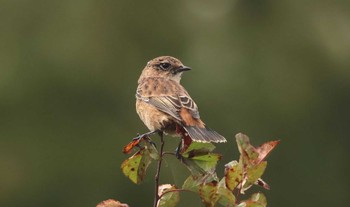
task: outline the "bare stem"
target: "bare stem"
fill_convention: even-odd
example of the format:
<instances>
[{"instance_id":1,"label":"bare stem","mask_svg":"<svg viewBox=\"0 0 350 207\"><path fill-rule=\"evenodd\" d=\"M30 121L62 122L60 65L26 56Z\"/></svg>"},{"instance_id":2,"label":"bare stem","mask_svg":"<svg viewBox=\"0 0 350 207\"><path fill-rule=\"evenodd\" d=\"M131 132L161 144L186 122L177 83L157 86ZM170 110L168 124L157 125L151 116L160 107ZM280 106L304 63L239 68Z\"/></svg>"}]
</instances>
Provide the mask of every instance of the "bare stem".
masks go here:
<instances>
[{"instance_id":1,"label":"bare stem","mask_svg":"<svg viewBox=\"0 0 350 207\"><path fill-rule=\"evenodd\" d=\"M241 195L240 191L241 193L241 188L243 187L236 189L236 196L235 194L236 201L235 199L235 204L238 204L239 202L239 196ZM239 185L241 185L240 183Z\"/></svg>"},{"instance_id":2,"label":"bare stem","mask_svg":"<svg viewBox=\"0 0 350 207\"><path fill-rule=\"evenodd\" d=\"M163 136L163 132L161 131L160 130L159 135L161 140L161 144L159 154L159 158L157 167L157 171L155 177L155 188L154 203L153 207L157 207L158 199L159 201L160 197L158 194L159 180L161 167L163 156L164 141Z\"/></svg>"},{"instance_id":3,"label":"bare stem","mask_svg":"<svg viewBox=\"0 0 350 207\"><path fill-rule=\"evenodd\" d=\"M175 156L175 153L171 152L163 152L163 155L171 155Z\"/></svg>"}]
</instances>

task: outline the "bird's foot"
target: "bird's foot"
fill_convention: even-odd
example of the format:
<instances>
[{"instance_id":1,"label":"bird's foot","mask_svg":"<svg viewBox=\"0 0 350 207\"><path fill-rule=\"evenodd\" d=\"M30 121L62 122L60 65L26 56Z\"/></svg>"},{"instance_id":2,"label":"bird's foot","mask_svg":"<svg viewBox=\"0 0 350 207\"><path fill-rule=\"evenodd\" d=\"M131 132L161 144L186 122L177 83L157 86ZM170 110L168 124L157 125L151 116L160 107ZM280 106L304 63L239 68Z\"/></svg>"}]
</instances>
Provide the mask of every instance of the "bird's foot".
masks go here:
<instances>
[{"instance_id":1,"label":"bird's foot","mask_svg":"<svg viewBox=\"0 0 350 207\"><path fill-rule=\"evenodd\" d=\"M156 147L155 141L154 143L150 138L150 136L158 132L158 130L154 130L156 131L151 131L143 134L139 134L139 132L135 138L133 138L134 143L135 142L138 142L142 140L140 139L143 139L151 144L155 147Z\"/></svg>"},{"instance_id":2,"label":"bird's foot","mask_svg":"<svg viewBox=\"0 0 350 207\"><path fill-rule=\"evenodd\" d=\"M155 147L156 149L156 144L150 139L150 135L151 135L158 132L159 131L152 131L140 135L138 132L137 136L132 139L132 141L123 148L123 152L126 153L130 153L130 152L135 146L141 148L139 149L143 148L139 143L143 140L149 143Z\"/></svg>"},{"instance_id":3,"label":"bird's foot","mask_svg":"<svg viewBox=\"0 0 350 207\"><path fill-rule=\"evenodd\" d=\"M177 159L181 160L182 158L182 156L180 152L181 150L182 144L182 140L181 140L178 146L175 150L175 155Z\"/></svg>"},{"instance_id":4,"label":"bird's foot","mask_svg":"<svg viewBox=\"0 0 350 207\"><path fill-rule=\"evenodd\" d=\"M175 157L180 160L182 159L182 154L181 156L179 148L178 146L175 150Z\"/></svg>"}]
</instances>

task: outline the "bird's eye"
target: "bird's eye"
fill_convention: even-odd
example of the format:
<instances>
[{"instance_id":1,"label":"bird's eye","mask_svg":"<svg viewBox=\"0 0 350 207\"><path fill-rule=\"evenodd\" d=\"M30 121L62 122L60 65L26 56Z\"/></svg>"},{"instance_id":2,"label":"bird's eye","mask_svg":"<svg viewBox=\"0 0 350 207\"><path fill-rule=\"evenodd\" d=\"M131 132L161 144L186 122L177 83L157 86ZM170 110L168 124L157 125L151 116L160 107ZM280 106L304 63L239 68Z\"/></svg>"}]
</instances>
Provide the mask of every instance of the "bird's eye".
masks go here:
<instances>
[{"instance_id":1,"label":"bird's eye","mask_svg":"<svg viewBox=\"0 0 350 207\"><path fill-rule=\"evenodd\" d=\"M162 70L168 70L170 68L171 64L169 63L160 63L159 66Z\"/></svg>"}]
</instances>

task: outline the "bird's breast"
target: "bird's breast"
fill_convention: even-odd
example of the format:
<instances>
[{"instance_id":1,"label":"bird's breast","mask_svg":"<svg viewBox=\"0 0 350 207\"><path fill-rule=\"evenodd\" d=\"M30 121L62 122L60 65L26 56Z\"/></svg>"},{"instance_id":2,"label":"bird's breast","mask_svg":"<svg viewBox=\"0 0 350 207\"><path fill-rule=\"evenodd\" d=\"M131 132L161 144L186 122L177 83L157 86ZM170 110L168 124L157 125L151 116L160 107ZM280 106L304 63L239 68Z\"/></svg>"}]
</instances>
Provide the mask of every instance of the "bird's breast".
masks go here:
<instances>
[{"instance_id":1,"label":"bird's breast","mask_svg":"<svg viewBox=\"0 0 350 207\"><path fill-rule=\"evenodd\" d=\"M150 131L162 129L173 128L171 125L175 125L175 121L174 118L167 114L159 110L153 106L141 100L136 100L136 110L140 118Z\"/></svg>"}]
</instances>

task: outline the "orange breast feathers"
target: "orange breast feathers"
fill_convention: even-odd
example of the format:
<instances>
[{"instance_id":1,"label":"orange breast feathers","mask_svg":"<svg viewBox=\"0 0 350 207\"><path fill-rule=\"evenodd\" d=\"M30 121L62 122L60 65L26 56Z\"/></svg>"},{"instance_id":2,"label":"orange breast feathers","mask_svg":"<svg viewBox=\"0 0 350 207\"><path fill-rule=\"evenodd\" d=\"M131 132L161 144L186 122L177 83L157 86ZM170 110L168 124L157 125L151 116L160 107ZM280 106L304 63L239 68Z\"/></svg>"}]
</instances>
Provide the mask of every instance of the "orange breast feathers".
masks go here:
<instances>
[{"instance_id":1,"label":"orange breast feathers","mask_svg":"<svg viewBox=\"0 0 350 207\"><path fill-rule=\"evenodd\" d=\"M184 125L187 126L196 126L202 128L206 127L205 126L205 124L199 119L193 118L192 114L187 110L189 109L183 108L182 107L179 113L180 116L182 120Z\"/></svg>"}]
</instances>

